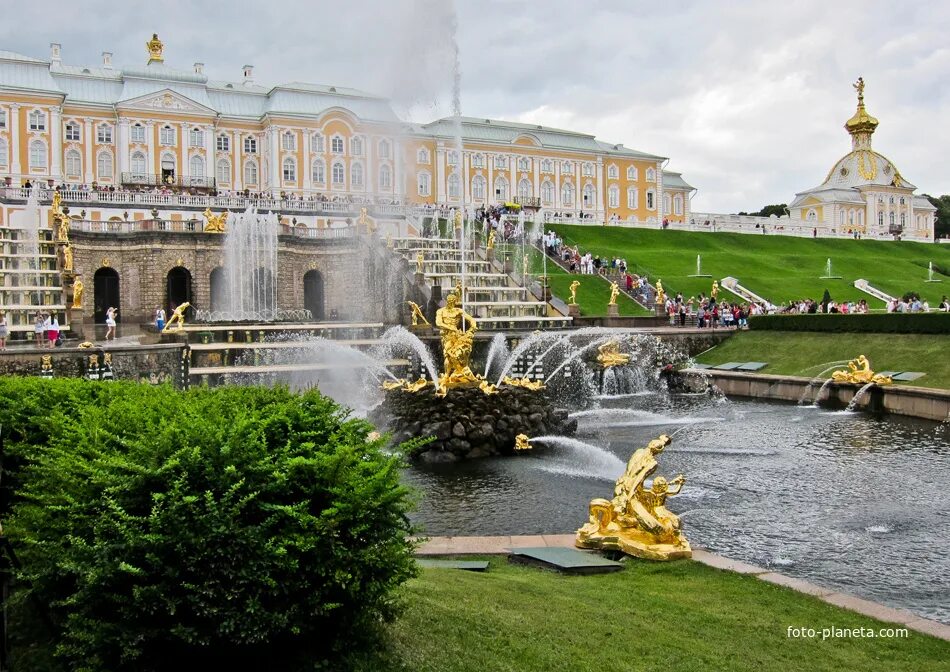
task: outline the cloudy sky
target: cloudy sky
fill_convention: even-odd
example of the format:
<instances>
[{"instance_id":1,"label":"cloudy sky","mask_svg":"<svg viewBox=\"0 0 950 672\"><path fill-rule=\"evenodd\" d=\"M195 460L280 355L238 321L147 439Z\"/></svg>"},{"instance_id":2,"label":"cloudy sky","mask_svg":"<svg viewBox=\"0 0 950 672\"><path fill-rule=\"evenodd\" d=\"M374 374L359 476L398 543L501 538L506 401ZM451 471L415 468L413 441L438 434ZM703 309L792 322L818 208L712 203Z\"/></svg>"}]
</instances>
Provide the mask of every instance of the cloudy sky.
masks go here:
<instances>
[{"instance_id":1,"label":"cloudy sky","mask_svg":"<svg viewBox=\"0 0 950 672\"><path fill-rule=\"evenodd\" d=\"M351 86L393 96L397 109L416 122L450 114L455 44L461 71L462 114L525 121L593 133L601 139L672 158L667 169L679 171L699 190L692 203L695 211L733 212L791 200L794 192L820 184L829 167L851 147L842 125L855 109L852 81L865 77L867 109L882 122L873 142L922 192L950 194L950 171L938 162L950 153L950 46L950 3L926 0L908 2L801 0L784 3L744 0L724 2L605 0L589 2L505 0L418 0L273 0L261 3L166 0L159 2L52 1L16 4L14 20L8 13L0 26L0 48L46 58L49 42L61 42L66 64L99 64L102 51L113 51L117 67L145 64L144 42L156 31L166 43L166 64L186 68L201 60L212 78L239 80L244 63L255 65L255 80L260 84L300 81Z\"/></svg>"}]
</instances>

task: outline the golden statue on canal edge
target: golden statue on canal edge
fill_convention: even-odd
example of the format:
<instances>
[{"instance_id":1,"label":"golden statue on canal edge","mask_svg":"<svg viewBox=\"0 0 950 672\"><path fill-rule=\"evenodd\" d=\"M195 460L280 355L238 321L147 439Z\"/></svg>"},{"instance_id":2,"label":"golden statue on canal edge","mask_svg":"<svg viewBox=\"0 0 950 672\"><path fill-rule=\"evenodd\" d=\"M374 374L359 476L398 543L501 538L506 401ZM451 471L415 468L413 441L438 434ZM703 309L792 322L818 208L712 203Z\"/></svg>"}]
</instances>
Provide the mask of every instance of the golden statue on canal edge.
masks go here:
<instances>
[{"instance_id":1,"label":"golden statue on canal edge","mask_svg":"<svg viewBox=\"0 0 950 672\"><path fill-rule=\"evenodd\" d=\"M84 289L84 284L78 276L74 279L73 290L73 302L71 307L74 309L81 309L82 300Z\"/></svg>"},{"instance_id":2,"label":"golden statue on canal edge","mask_svg":"<svg viewBox=\"0 0 950 672\"><path fill-rule=\"evenodd\" d=\"M634 453L627 464L625 473L617 480L613 500L595 499L589 504L590 521L577 531L575 545L581 548L616 550L645 559L666 560L691 557L691 547L682 533L679 518L665 507L667 497L678 494L686 480L681 474L669 481L657 475L649 488L645 484L646 479L656 471L658 463L656 458L671 441L668 436L662 435Z\"/></svg>"},{"instance_id":3,"label":"golden statue on canal edge","mask_svg":"<svg viewBox=\"0 0 950 672\"><path fill-rule=\"evenodd\" d=\"M630 359L630 354L620 353L619 344L616 339L611 339L598 347L597 361L605 369L617 366L622 366L628 364Z\"/></svg>"},{"instance_id":4,"label":"golden statue on canal edge","mask_svg":"<svg viewBox=\"0 0 950 672\"><path fill-rule=\"evenodd\" d=\"M529 441L529 438L524 434L518 434L515 438L515 443L514 450L519 451L531 450L533 447Z\"/></svg>"},{"instance_id":5,"label":"golden statue on canal edge","mask_svg":"<svg viewBox=\"0 0 950 672\"><path fill-rule=\"evenodd\" d=\"M580 281L574 280L570 285L570 294L569 305L577 305L577 290L580 285Z\"/></svg>"},{"instance_id":6,"label":"golden statue on canal edge","mask_svg":"<svg viewBox=\"0 0 950 672\"><path fill-rule=\"evenodd\" d=\"M225 229L225 222L228 216L228 210L218 215L214 215L209 207L206 210L202 213L206 220L204 228L204 232L219 233L224 233Z\"/></svg>"},{"instance_id":7,"label":"golden statue on canal edge","mask_svg":"<svg viewBox=\"0 0 950 672\"><path fill-rule=\"evenodd\" d=\"M878 385L889 385L893 383L892 377L887 376L877 375L871 370L869 361L865 355L860 355L859 357L849 362L847 371L841 370L833 372L832 378L835 382L862 385L870 383L874 383Z\"/></svg>"},{"instance_id":8,"label":"golden statue on canal edge","mask_svg":"<svg viewBox=\"0 0 950 672\"><path fill-rule=\"evenodd\" d=\"M184 302L175 308L172 315L162 330L162 333L172 331L172 326L177 324L175 331L182 331L185 325L185 321L184 317L185 311L192 305L188 302Z\"/></svg>"},{"instance_id":9,"label":"golden statue on canal edge","mask_svg":"<svg viewBox=\"0 0 950 672\"><path fill-rule=\"evenodd\" d=\"M656 292L656 299L655 301L656 305L665 305L666 301L666 295L664 291L661 279L658 279L655 286Z\"/></svg>"},{"instance_id":10,"label":"golden statue on canal edge","mask_svg":"<svg viewBox=\"0 0 950 672\"><path fill-rule=\"evenodd\" d=\"M454 293L449 293L446 299L446 305L438 310L435 317L435 326L440 329L444 360L442 374L439 380L439 396L445 396L448 387L478 386L482 380L470 369L470 360L472 353L474 334L477 329L476 321L458 306L459 297Z\"/></svg>"},{"instance_id":11,"label":"golden statue on canal edge","mask_svg":"<svg viewBox=\"0 0 950 672\"><path fill-rule=\"evenodd\" d=\"M412 301L407 301L411 309L412 326L419 326L420 321L427 326L431 326L431 323L426 318L418 304Z\"/></svg>"},{"instance_id":12,"label":"golden statue on canal edge","mask_svg":"<svg viewBox=\"0 0 950 672\"><path fill-rule=\"evenodd\" d=\"M617 282L612 282L610 288L611 291L609 300L608 305L617 305L617 298L619 294L619 287Z\"/></svg>"}]
</instances>

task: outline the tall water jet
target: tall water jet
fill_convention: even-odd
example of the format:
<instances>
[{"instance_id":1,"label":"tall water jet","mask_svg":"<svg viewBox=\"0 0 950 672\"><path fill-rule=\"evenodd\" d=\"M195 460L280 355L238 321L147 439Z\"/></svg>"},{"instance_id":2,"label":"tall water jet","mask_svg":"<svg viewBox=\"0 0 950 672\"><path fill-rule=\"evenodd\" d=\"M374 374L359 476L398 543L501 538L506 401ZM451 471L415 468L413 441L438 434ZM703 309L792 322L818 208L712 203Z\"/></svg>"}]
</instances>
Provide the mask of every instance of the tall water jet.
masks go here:
<instances>
[{"instance_id":1,"label":"tall water jet","mask_svg":"<svg viewBox=\"0 0 950 672\"><path fill-rule=\"evenodd\" d=\"M841 276L837 276L833 274L832 265L832 261L829 257L826 262L825 273L818 279L841 279Z\"/></svg>"},{"instance_id":2,"label":"tall water jet","mask_svg":"<svg viewBox=\"0 0 950 672\"><path fill-rule=\"evenodd\" d=\"M245 212L232 215L228 221L223 250L224 260L224 288L217 292L224 311L216 311L223 320L242 320L271 321L276 319L277 256L279 223L276 213L261 215L251 206Z\"/></svg>"},{"instance_id":3,"label":"tall water jet","mask_svg":"<svg viewBox=\"0 0 950 672\"><path fill-rule=\"evenodd\" d=\"M935 283L942 282L942 280L934 278L934 270L933 263L932 261L928 263L928 276L925 282L930 283Z\"/></svg>"},{"instance_id":4,"label":"tall water jet","mask_svg":"<svg viewBox=\"0 0 950 672\"><path fill-rule=\"evenodd\" d=\"M691 277L711 277L711 274L703 274L702 270L702 266L701 255L697 254L696 263L696 274L688 276Z\"/></svg>"}]
</instances>

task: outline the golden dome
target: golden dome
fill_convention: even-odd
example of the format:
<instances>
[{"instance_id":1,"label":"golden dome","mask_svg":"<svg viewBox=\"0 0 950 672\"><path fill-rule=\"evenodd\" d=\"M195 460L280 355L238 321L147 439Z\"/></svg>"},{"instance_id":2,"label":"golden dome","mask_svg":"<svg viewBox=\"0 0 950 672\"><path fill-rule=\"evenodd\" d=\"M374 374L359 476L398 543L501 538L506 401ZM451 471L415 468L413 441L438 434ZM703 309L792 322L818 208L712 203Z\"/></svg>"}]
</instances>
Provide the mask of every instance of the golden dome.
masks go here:
<instances>
[{"instance_id":1,"label":"golden dome","mask_svg":"<svg viewBox=\"0 0 950 672\"><path fill-rule=\"evenodd\" d=\"M858 103L856 112L845 124L845 128L852 136L856 134L863 133L872 134L875 130L879 123L877 119L867 113L864 102L863 92L865 84L861 76L853 86L858 93Z\"/></svg>"}]
</instances>

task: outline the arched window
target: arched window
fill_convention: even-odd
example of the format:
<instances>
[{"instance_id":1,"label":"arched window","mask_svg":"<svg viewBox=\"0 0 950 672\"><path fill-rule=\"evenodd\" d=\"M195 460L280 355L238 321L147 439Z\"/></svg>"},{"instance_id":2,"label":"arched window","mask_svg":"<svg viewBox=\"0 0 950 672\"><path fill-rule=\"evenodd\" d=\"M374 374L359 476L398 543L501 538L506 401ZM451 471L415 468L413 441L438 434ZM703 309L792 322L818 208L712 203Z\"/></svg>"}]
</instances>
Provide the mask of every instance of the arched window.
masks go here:
<instances>
[{"instance_id":1,"label":"arched window","mask_svg":"<svg viewBox=\"0 0 950 672\"><path fill-rule=\"evenodd\" d=\"M453 172L448 178L448 196L452 199L458 199L460 196L460 180L457 172Z\"/></svg>"},{"instance_id":2,"label":"arched window","mask_svg":"<svg viewBox=\"0 0 950 672\"><path fill-rule=\"evenodd\" d=\"M282 178L284 182L296 182L296 164L294 158L288 157L282 161Z\"/></svg>"},{"instance_id":3,"label":"arched window","mask_svg":"<svg viewBox=\"0 0 950 672\"><path fill-rule=\"evenodd\" d=\"M148 172L146 168L147 164L145 155L140 152L134 152L131 157L130 166L133 176L141 178Z\"/></svg>"},{"instance_id":4,"label":"arched window","mask_svg":"<svg viewBox=\"0 0 950 672\"><path fill-rule=\"evenodd\" d=\"M552 160L548 159L544 159L541 163L541 171L545 173L549 173L553 172L553 164Z\"/></svg>"},{"instance_id":5,"label":"arched window","mask_svg":"<svg viewBox=\"0 0 950 672\"><path fill-rule=\"evenodd\" d=\"M97 160L97 175L100 180L105 179L111 180L113 176L113 158L111 152L104 151L99 153Z\"/></svg>"},{"instance_id":6,"label":"arched window","mask_svg":"<svg viewBox=\"0 0 950 672\"><path fill-rule=\"evenodd\" d=\"M294 151L296 148L296 136L292 131L287 131L282 134L282 149L286 151Z\"/></svg>"},{"instance_id":7,"label":"arched window","mask_svg":"<svg viewBox=\"0 0 950 672\"><path fill-rule=\"evenodd\" d=\"M130 131L130 141L133 143L146 143L145 127L140 124L136 123L131 126Z\"/></svg>"},{"instance_id":8,"label":"arched window","mask_svg":"<svg viewBox=\"0 0 950 672\"><path fill-rule=\"evenodd\" d=\"M79 152L75 150L70 150L66 152L65 159L65 172L67 176L81 176L81 156Z\"/></svg>"},{"instance_id":9,"label":"arched window","mask_svg":"<svg viewBox=\"0 0 950 672\"><path fill-rule=\"evenodd\" d=\"M390 159L392 151L391 148L391 144L388 140L384 139L379 142L378 149L378 154L379 158L386 159Z\"/></svg>"},{"instance_id":10,"label":"arched window","mask_svg":"<svg viewBox=\"0 0 950 672\"><path fill-rule=\"evenodd\" d=\"M532 198L533 194L533 188L531 182L526 178L520 180L518 184L518 198L524 200Z\"/></svg>"},{"instance_id":11,"label":"arched window","mask_svg":"<svg viewBox=\"0 0 950 672\"><path fill-rule=\"evenodd\" d=\"M217 151L226 152L230 152L230 137L225 134L219 134L216 138L216 147Z\"/></svg>"},{"instance_id":12,"label":"arched window","mask_svg":"<svg viewBox=\"0 0 950 672\"><path fill-rule=\"evenodd\" d=\"M425 171L422 171L417 174L417 190L419 196L428 197L431 192L431 177L429 173Z\"/></svg>"},{"instance_id":13,"label":"arched window","mask_svg":"<svg viewBox=\"0 0 950 672\"><path fill-rule=\"evenodd\" d=\"M589 183L584 186L583 191L583 206L590 208L596 207L595 191L592 184Z\"/></svg>"},{"instance_id":14,"label":"arched window","mask_svg":"<svg viewBox=\"0 0 950 672\"><path fill-rule=\"evenodd\" d=\"M364 184L364 171L361 163L353 163L351 166L351 188L362 188Z\"/></svg>"},{"instance_id":15,"label":"arched window","mask_svg":"<svg viewBox=\"0 0 950 672\"><path fill-rule=\"evenodd\" d=\"M485 192L486 182L484 177L480 175L476 175L472 180L472 195L474 200L485 200Z\"/></svg>"},{"instance_id":16,"label":"arched window","mask_svg":"<svg viewBox=\"0 0 950 672\"><path fill-rule=\"evenodd\" d=\"M840 210L838 214L839 226L844 226L845 224L845 219L846 215L844 210Z\"/></svg>"},{"instance_id":17,"label":"arched window","mask_svg":"<svg viewBox=\"0 0 950 672\"><path fill-rule=\"evenodd\" d=\"M564 182L561 188L561 201L562 205L570 207L574 206L575 196L575 190L574 185L570 182Z\"/></svg>"},{"instance_id":18,"label":"arched window","mask_svg":"<svg viewBox=\"0 0 950 672\"><path fill-rule=\"evenodd\" d=\"M244 168L244 181L245 185L258 185L258 166L256 161L246 161Z\"/></svg>"},{"instance_id":19,"label":"arched window","mask_svg":"<svg viewBox=\"0 0 950 672\"><path fill-rule=\"evenodd\" d=\"M40 140L33 140L29 146L29 160L31 169L45 169L47 166L47 155L46 146L44 142Z\"/></svg>"},{"instance_id":20,"label":"arched window","mask_svg":"<svg viewBox=\"0 0 950 672\"><path fill-rule=\"evenodd\" d=\"M670 214L672 208L672 204L671 195L667 192L664 196L664 205L663 214Z\"/></svg>"},{"instance_id":21,"label":"arched window","mask_svg":"<svg viewBox=\"0 0 950 672\"><path fill-rule=\"evenodd\" d=\"M318 153L324 153L324 136L319 133L312 134L310 139L311 145L311 152Z\"/></svg>"},{"instance_id":22,"label":"arched window","mask_svg":"<svg viewBox=\"0 0 950 672\"><path fill-rule=\"evenodd\" d=\"M422 164L430 164L430 158L428 150L424 148L420 148L417 152L417 163Z\"/></svg>"},{"instance_id":23,"label":"arched window","mask_svg":"<svg viewBox=\"0 0 950 672\"><path fill-rule=\"evenodd\" d=\"M342 162L337 161L332 164L332 184L335 186L343 186L345 183L345 170Z\"/></svg>"},{"instance_id":24,"label":"arched window","mask_svg":"<svg viewBox=\"0 0 950 672\"><path fill-rule=\"evenodd\" d=\"M807 214L806 219L808 221L812 222L817 221L817 213L814 209L810 209ZM649 197L649 193L648 191L648 195Z\"/></svg>"},{"instance_id":25,"label":"arched window","mask_svg":"<svg viewBox=\"0 0 950 672\"><path fill-rule=\"evenodd\" d=\"M77 142L81 140L81 133L79 124L70 120L65 127L65 140L70 141Z\"/></svg>"},{"instance_id":26,"label":"arched window","mask_svg":"<svg viewBox=\"0 0 950 672\"><path fill-rule=\"evenodd\" d=\"M628 209L638 209L638 190L634 187L630 187L627 191L627 205Z\"/></svg>"},{"instance_id":27,"label":"arched window","mask_svg":"<svg viewBox=\"0 0 950 672\"><path fill-rule=\"evenodd\" d=\"M382 190L388 190L392 188L392 170L389 165L385 164L379 167L378 188Z\"/></svg>"},{"instance_id":28,"label":"arched window","mask_svg":"<svg viewBox=\"0 0 950 672\"><path fill-rule=\"evenodd\" d=\"M613 184L608 190L608 207L615 208L619 208L619 188Z\"/></svg>"},{"instance_id":29,"label":"arched window","mask_svg":"<svg viewBox=\"0 0 950 672\"><path fill-rule=\"evenodd\" d=\"M244 137L244 152L247 154L257 154L257 142L256 138L250 136ZM256 170L256 164L254 164L255 168Z\"/></svg>"},{"instance_id":30,"label":"arched window","mask_svg":"<svg viewBox=\"0 0 950 672\"><path fill-rule=\"evenodd\" d=\"M361 137L357 136L351 138L350 142L351 156L363 156L363 142Z\"/></svg>"},{"instance_id":31,"label":"arched window","mask_svg":"<svg viewBox=\"0 0 950 672\"><path fill-rule=\"evenodd\" d=\"M901 214L900 212L900 225L902 228L905 227L906 223L906 214L902 212Z\"/></svg>"},{"instance_id":32,"label":"arched window","mask_svg":"<svg viewBox=\"0 0 950 672\"><path fill-rule=\"evenodd\" d=\"M554 186L552 182L546 179L541 186L541 196L542 204L548 206L553 205L554 197Z\"/></svg>"},{"instance_id":33,"label":"arched window","mask_svg":"<svg viewBox=\"0 0 950 672\"><path fill-rule=\"evenodd\" d=\"M885 227L884 226L884 213L879 211L878 216L878 226L881 228Z\"/></svg>"},{"instance_id":34,"label":"arched window","mask_svg":"<svg viewBox=\"0 0 950 672\"><path fill-rule=\"evenodd\" d=\"M325 165L323 159L317 159L312 162L311 169L311 179L313 183L320 184L325 184L326 181L325 176Z\"/></svg>"},{"instance_id":35,"label":"arched window","mask_svg":"<svg viewBox=\"0 0 950 672\"><path fill-rule=\"evenodd\" d=\"M678 194L674 197L674 215L683 215L683 199L682 195Z\"/></svg>"},{"instance_id":36,"label":"arched window","mask_svg":"<svg viewBox=\"0 0 950 672\"><path fill-rule=\"evenodd\" d=\"M507 201L509 192L509 184L507 179L503 176L497 176L494 183L495 199L501 201Z\"/></svg>"},{"instance_id":37,"label":"arched window","mask_svg":"<svg viewBox=\"0 0 950 672\"><path fill-rule=\"evenodd\" d=\"M476 153L471 156L471 164L473 168L484 168L485 162L484 155L480 153Z\"/></svg>"},{"instance_id":38,"label":"arched window","mask_svg":"<svg viewBox=\"0 0 950 672\"><path fill-rule=\"evenodd\" d=\"M655 194L654 190L651 189L646 192L646 206L648 210L656 210Z\"/></svg>"},{"instance_id":39,"label":"arched window","mask_svg":"<svg viewBox=\"0 0 950 672\"><path fill-rule=\"evenodd\" d=\"M189 169L191 177L205 177L205 162L203 157L199 155L193 155L189 161Z\"/></svg>"},{"instance_id":40,"label":"arched window","mask_svg":"<svg viewBox=\"0 0 950 672\"><path fill-rule=\"evenodd\" d=\"M646 176L646 180L650 182L654 182L656 178L656 176L655 169L651 168L647 170Z\"/></svg>"},{"instance_id":41,"label":"arched window","mask_svg":"<svg viewBox=\"0 0 950 672\"><path fill-rule=\"evenodd\" d=\"M619 170L617 166L613 164L608 166L608 179L617 179L619 176Z\"/></svg>"},{"instance_id":42,"label":"arched window","mask_svg":"<svg viewBox=\"0 0 950 672\"><path fill-rule=\"evenodd\" d=\"M39 110L34 110L29 113L29 131L46 131L46 114Z\"/></svg>"},{"instance_id":43,"label":"arched window","mask_svg":"<svg viewBox=\"0 0 950 672\"><path fill-rule=\"evenodd\" d=\"M457 165L459 160L458 152L454 150L450 150L446 155L446 160L448 165Z\"/></svg>"},{"instance_id":44,"label":"arched window","mask_svg":"<svg viewBox=\"0 0 950 672\"><path fill-rule=\"evenodd\" d=\"M189 143L191 147L204 147L204 133L201 129L197 128L192 128L189 134Z\"/></svg>"},{"instance_id":45,"label":"arched window","mask_svg":"<svg viewBox=\"0 0 950 672\"><path fill-rule=\"evenodd\" d=\"M894 228L896 223L895 219L895 213L890 211L889 216L889 224L891 228Z\"/></svg>"},{"instance_id":46,"label":"arched window","mask_svg":"<svg viewBox=\"0 0 950 672\"><path fill-rule=\"evenodd\" d=\"M574 167L573 163L569 161L562 162L562 173L569 174L574 173Z\"/></svg>"},{"instance_id":47,"label":"arched window","mask_svg":"<svg viewBox=\"0 0 950 672\"><path fill-rule=\"evenodd\" d=\"M857 214L857 222L858 226L862 226L864 225L863 218L864 212L860 209Z\"/></svg>"},{"instance_id":48,"label":"arched window","mask_svg":"<svg viewBox=\"0 0 950 672\"><path fill-rule=\"evenodd\" d=\"M529 158L522 157L517 160L517 167L518 171L526 171L530 170L531 163Z\"/></svg>"},{"instance_id":49,"label":"arched window","mask_svg":"<svg viewBox=\"0 0 950 672\"><path fill-rule=\"evenodd\" d=\"M344 141L342 136L337 135L332 137L331 142L331 152L334 154L338 154L342 155L344 152Z\"/></svg>"},{"instance_id":50,"label":"arched window","mask_svg":"<svg viewBox=\"0 0 950 672\"><path fill-rule=\"evenodd\" d=\"M849 225L854 225L855 221L855 213L853 210L849 210L848 213L848 221Z\"/></svg>"},{"instance_id":51,"label":"arched window","mask_svg":"<svg viewBox=\"0 0 950 672\"><path fill-rule=\"evenodd\" d=\"M626 171L626 176L627 180L634 181L638 180L638 172L636 166L629 166Z\"/></svg>"},{"instance_id":52,"label":"arched window","mask_svg":"<svg viewBox=\"0 0 950 672\"><path fill-rule=\"evenodd\" d=\"M218 183L226 184L230 184L231 180L231 163L226 159L221 159L217 161L216 168L216 179Z\"/></svg>"},{"instance_id":53,"label":"arched window","mask_svg":"<svg viewBox=\"0 0 950 672\"><path fill-rule=\"evenodd\" d=\"M8 146L7 142L5 138L0 137L0 167L5 169L9 166L8 157Z\"/></svg>"},{"instance_id":54,"label":"arched window","mask_svg":"<svg viewBox=\"0 0 950 672\"><path fill-rule=\"evenodd\" d=\"M583 176L588 177L592 177L594 174L594 165L591 163L584 163L582 168L582 172Z\"/></svg>"}]
</instances>

